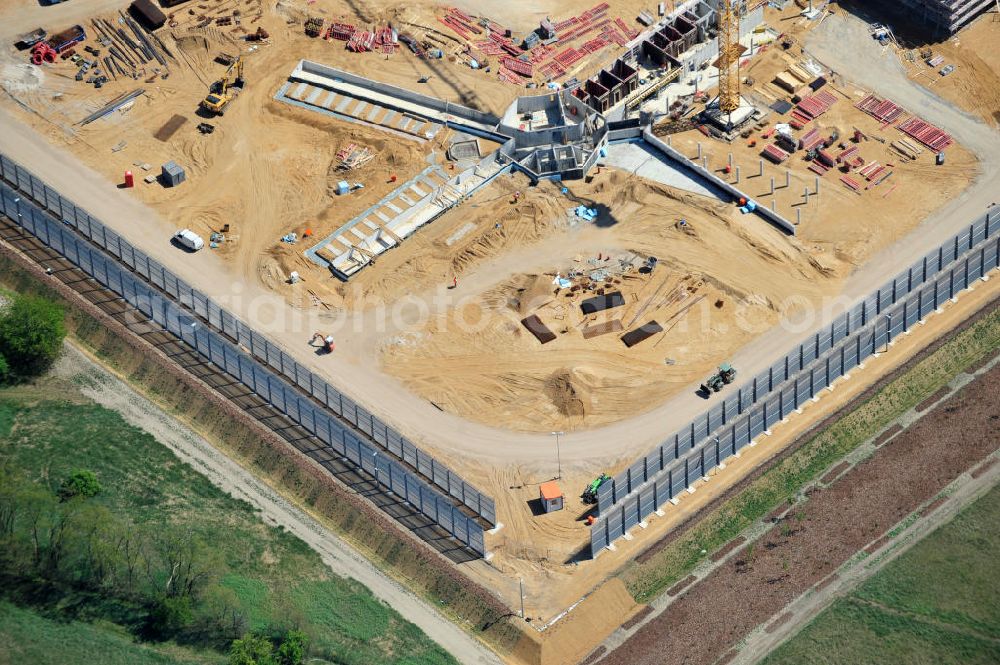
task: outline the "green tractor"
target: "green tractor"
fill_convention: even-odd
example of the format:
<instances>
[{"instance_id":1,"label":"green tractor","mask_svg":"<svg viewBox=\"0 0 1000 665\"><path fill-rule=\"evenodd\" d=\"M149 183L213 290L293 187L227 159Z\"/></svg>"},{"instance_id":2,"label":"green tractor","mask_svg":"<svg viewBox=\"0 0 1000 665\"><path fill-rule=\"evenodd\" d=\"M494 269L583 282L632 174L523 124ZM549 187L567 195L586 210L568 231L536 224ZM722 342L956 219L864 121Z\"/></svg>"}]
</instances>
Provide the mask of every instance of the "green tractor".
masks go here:
<instances>
[{"instance_id":1,"label":"green tractor","mask_svg":"<svg viewBox=\"0 0 1000 665\"><path fill-rule=\"evenodd\" d=\"M719 366L719 371L710 377L706 382L701 385L701 390L707 395L721 390L723 386L732 383L736 376L736 371L730 363L725 363Z\"/></svg>"},{"instance_id":2,"label":"green tractor","mask_svg":"<svg viewBox=\"0 0 1000 665\"><path fill-rule=\"evenodd\" d=\"M592 481L585 489L581 497L585 504L596 504L598 501L598 489L606 482L611 481L611 477L602 473L599 477Z\"/></svg>"}]
</instances>

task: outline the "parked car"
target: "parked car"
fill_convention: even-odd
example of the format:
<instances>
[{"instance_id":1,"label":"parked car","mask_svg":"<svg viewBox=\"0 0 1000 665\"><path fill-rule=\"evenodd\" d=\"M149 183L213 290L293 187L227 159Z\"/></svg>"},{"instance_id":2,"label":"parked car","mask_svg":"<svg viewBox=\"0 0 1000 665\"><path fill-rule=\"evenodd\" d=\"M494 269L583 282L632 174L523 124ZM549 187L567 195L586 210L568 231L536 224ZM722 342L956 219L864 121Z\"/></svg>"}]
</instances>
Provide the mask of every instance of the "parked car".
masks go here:
<instances>
[{"instance_id":1,"label":"parked car","mask_svg":"<svg viewBox=\"0 0 1000 665\"><path fill-rule=\"evenodd\" d=\"M940 70L940 76L947 76L955 70L955 65L949 64Z\"/></svg>"},{"instance_id":2,"label":"parked car","mask_svg":"<svg viewBox=\"0 0 1000 665\"><path fill-rule=\"evenodd\" d=\"M204 247L204 241L199 235L188 229L184 229L176 232L173 237L175 242L184 248L192 252L200 250Z\"/></svg>"}]
</instances>

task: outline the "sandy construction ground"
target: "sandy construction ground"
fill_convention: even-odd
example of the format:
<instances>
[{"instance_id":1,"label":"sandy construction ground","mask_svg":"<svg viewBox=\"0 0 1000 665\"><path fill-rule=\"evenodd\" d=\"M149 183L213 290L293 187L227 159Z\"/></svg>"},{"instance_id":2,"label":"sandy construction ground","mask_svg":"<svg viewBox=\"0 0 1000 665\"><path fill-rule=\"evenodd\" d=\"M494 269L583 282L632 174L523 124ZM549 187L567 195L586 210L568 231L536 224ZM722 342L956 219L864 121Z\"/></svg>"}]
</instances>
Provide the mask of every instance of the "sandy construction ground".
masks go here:
<instances>
[{"instance_id":1,"label":"sandy construction ground","mask_svg":"<svg viewBox=\"0 0 1000 665\"><path fill-rule=\"evenodd\" d=\"M845 145L855 126L872 138L858 145L865 159L892 166L892 178L860 194L845 189L834 170L820 180L820 195L805 196L817 179L799 153L782 166L761 165L760 148L740 139L729 145L694 132L672 135L673 146L695 158L700 143L709 166L721 174L731 155L747 193L801 224L796 238L785 237L756 216L745 216L715 199L691 194L604 167L585 182L530 187L525 178L503 176L344 284L302 255L315 238L322 238L431 165L449 169L444 153L453 132L444 128L431 141L297 108L273 99L299 58L309 58L497 112L520 90L457 61L416 59L405 49L392 55L348 53L341 42L306 38L301 24L307 16L421 27L437 20L432 4L393 10L334 2L261 4L256 0L235 0L245 5L243 26L198 26L198 17L179 10L160 34L176 60L163 67L147 64L142 78L112 81L99 91L72 78L76 66L66 61L40 68L23 64L24 53L6 52L2 71L6 102L55 144L66 146L115 183L130 169L139 181L132 193L175 226L226 237L216 250L233 274L279 294L294 306L367 333L340 338L337 351L355 363L380 368L437 409L495 427L540 432L594 428L643 413L711 373L716 364L780 321L837 293L844 278L875 252L892 244L949 197L963 190L976 170L974 157L960 145L949 148L947 165L936 168L929 150L910 163L890 150L888 131L852 106L866 92L838 78L830 85L840 101L816 123L824 134L838 130ZM209 85L226 71L214 58L223 52L246 58L246 87L223 117L205 118L195 112ZM745 69L758 82L746 92L764 105L782 93L770 81L779 70L802 60L801 54L774 46ZM80 119L109 98L139 86L146 91L130 109L81 127ZM141 181L170 159L185 166L188 181L175 189ZM579 306L588 296L620 291L625 306L585 317ZM372 160L355 171L339 171L337 152L351 145L370 149ZM407 301L431 302L457 281L446 302L426 313L419 307L386 320L385 308L406 309ZM535 314L558 338L544 347L519 322ZM572 289L555 288L554 278L610 269L594 286L578 279ZM630 349L621 336L653 321L664 330ZM569 211L581 203L602 211L596 223L582 223ZM239 40L257 24L271 33L264 43ZM339 180L365 185L347 196L334 195ZM652 275L637 270L650 255L660 260ZM572 11L568 2L545 7L553 17ZM205 120L216 126L205 136L194 127ZM626 16L634 9L627 3L611 11ZM147 233L168 233L137 219ZM292 232L301 240L294 245L279 240ZM100 15L114 22L116 15L102 6ZM604 59L595 56L582 64L598 66ZM304 282L288 284L294 270Z\"/></svg>"},{"instance_id":2,"label":"sandy construction ground","mask_svg":"<svg viewBox=\"0 0 1000 665\"><path fill-rule=\"evenodd\" d=\"M901 85L878 70L843 69L833 83L839 101L818 123L822 130L860 128L872 138L858 145L866 159L893 164L894 175L876 188L853 194L830 171L806 205L802 191L816 184L799 152L790 162L791 186L784 188L784 167L770 166L758 177L759 150L738 139L729 146L695 133L674 135L674 145L693 156L700 140L713 168L721 169L731 151L747 191L769 206L768 182L776 178L775 206L792 220L802 210L798 236L792 238L727 204L604 167L588 181L530 187L524 178L505 176L420 231L344 285L302 259L307 243L280 243L285 232L325 234L391 191L390 174L402 180L433 163L444 165L445 136L426 142L292 108L272 98L302 57L496 112L523 90L454 62L345 52L342 44L305 38L301 22L308 13L375 22L385 17L372 1L263 4L259 22L273 37L256 50L232 40L232 31L181 27L166 42L179 56L167 78L112 83L100 91L71 79L76 67L25 68L23 52L2 51L0 121L23 135L0 139L23 162L204 292L223 299L239 284L247 297L278 294L282 308L314 317L267 330L283 347L496 497L504 529L489 540L498 556L476 570L510 603L517 601L517 577L527 579L529 613L546 621L596 585L622 560L608 556L582 564L577 556L588 536L578 492L599 471L613 471L706 408L693 390L715 363L731 357L744 376L761 370L809 329L791 333L774 325L829 296L864 294L983 210L984 187L961 194L978 177L983 185L997 178L996 165L985 158L982 166L961 144L948 149L948 164L936 168L928 151L913 163L895 159L879 138L900 135L852 108L864 92L849 79L871 77ZM246 50L247 88L209 136L198 134L195 108L224 67L212 61L218 51ZM611 267L612 276L601 288L621 290L626 303L608 314L584 317L579 305L593 293L554 288L555 275ZM364 180L365 188L342 198L330 193L335 153L348 142L370 146L377 157L350 181ZM542 517L533 515L538 484L558 474L552 431L564 430L562 472L568 510ZM228 241L220 249L182 256L165 242L174 229L188 225L204 233L229 223ZM135 190L113 190L127 168L142 176L172 158L188 167L188 181L174 190L138 182ZM129 112L81 128L74 123L109 99L135 86L148 90ZM319 362L305 342L315 325L343 325L335 355ZM769 51L748 72L757 80L752 91L766 99L770 77L787 62L785 52ZM620 334L654 319L668 330L626 350ZM74 1L53 9L82 21L88 6L105 16L124 3ZM543 347L519 322L532 313L558 336ZM960 117L965 145L982 155L996 137L978 142L980 127ZM595 224L581 223L568 212L582 201L602 211ZM652 274L615 269L621 259L639 265L650 255L660 260ZM516 3L465 3L495 15L520 13ZM588 8L562 0L538 5L556 17ZM423 25L436 20L427 5L418 5L400 20ZM242 317L258 322L268 314L248 304L223 301ZM583 329L620 319L623 329L585 339ZM154 137L175 114L188 119L164 142ZM613 3L613 12L630 18L638 3ZM412 302L399 316L379 319L381 310ZM300 270L305 281L294 286L283 282L290 270ZM33 134L9 115L45 136L47 146L32 143ZM33 28L40 14L20 0ZM583 68L611 60L611 48ZM941 207L933 225L917 226Z\"/></svg>"}]
</instances>

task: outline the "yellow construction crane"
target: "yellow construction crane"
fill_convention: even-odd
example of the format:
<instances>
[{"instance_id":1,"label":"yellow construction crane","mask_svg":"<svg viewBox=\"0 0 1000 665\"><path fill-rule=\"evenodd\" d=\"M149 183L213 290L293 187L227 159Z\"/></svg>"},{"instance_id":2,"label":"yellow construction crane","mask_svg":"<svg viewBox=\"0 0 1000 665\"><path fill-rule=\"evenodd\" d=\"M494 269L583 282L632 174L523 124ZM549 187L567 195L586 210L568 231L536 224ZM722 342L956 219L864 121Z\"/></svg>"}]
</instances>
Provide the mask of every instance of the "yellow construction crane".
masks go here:
<instances>
[{"instance_id":1,"label":"yellow construction crane","mask_svg":"<svg viewBox=\"0 0 1000 665\"><path fill-rule=\"evenodd\" d=\"M719 108L721 113L731 114L740 107L740 87L739 64L741 54L739 41L740 29L740 11L743 0L721 0L718 11L719 89Z\"/></svg>"},{"instance_id":2,"label":"yellow construction crane","mask_svg":"<svg viewBox=\"0 0 1000 665\"><path fill-rule=\"evenodd\" d=\"M226 109L242 90L245 83L243 75L243 59L241 55L232 64L221 79L212 84L210 92L199 106L206 111L219 115L224 115Z\"/></svg>"}]
</instances>

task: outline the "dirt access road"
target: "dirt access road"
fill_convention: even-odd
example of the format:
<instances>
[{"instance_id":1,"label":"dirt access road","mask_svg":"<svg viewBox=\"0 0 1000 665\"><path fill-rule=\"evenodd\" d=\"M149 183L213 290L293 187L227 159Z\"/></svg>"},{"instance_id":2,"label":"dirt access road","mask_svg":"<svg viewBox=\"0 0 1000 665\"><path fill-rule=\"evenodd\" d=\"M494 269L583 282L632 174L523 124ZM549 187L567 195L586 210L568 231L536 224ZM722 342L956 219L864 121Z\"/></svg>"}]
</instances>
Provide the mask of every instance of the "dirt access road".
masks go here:
<instances>
[{"instance_id":1,"label":"dirt access road","mask_svg":"<svg viewBox=\"0 0 1000 665\"><path fill-rule=\"evenodd\" d=\"M631 665L706 665L714 663L734 645L834 571L863 548L881 548L883 535L988 455L995 453L998 445L1000 406L990 397L1000 391L1000 366L993 366L871 455L825 487L816 487L805 501L754 543L743 548L701 582L692 587L600 663Z\"/></svg>"},{"instance_id":2,"label":"dirt access road","mask_svg":"<svg viewBox=\"0 0 1000 665\"><path fill-rule=\"evenodd\" d=\"M318 359L306 342L313 331L324 327L324 320L293 309L258 284L245 281L209 251L190 256L172 248L158 228L156 213L66 152L58 150L9 115L0 113L0 149L36 173L44 175L48 182L155 258L279 343L291 356L315 369L342 390L417 441L433 449L473 461L470 480L484 480L475 470L490 464L551 464L552 444L550 435L514 433L501 427L475 424L441 411L407 391L398 381L349 359L334 356ZM825 20L810 45L815 57L878 87L955 135L957 139L976 151L982 162L981 174L964 195L949 203L908 236L853 275L832 317L982 213L1000 190L1000 136L970 116L953 109L907 79L895 59L880 59L878 44L868 38L863 24L840 13ZM694 394L695 386L644 415L604 428L567 434L561 443L564 467L588 467L598 462L612 464L647 448L704 410L707 404ZM825 323L820 319L792 331L780 325L748 345L731 359L745 375L755 375L788 349L797 337L803 339ZM346 335L365 336L364 326L354 329L348 324ZM844 49L842 40L851 39L858 48ZM857 62L843 63L843 57L855 58Z\"/></svg>"},{"instance_id":3,"label":"dirt access road","mask_svg":"<svg viewBox=\"0 0 1000 665\"><path fill-rule=\"evenodd\" d=\"M129 423L146 431L221 489L259 509L265 522L283 527L308 544L335 574L355 579L371 590L373 594L417 626L464 665L500 665L502 660L418 597L384 574L334 534L279 495L270 487L214 448L209 442L182 424L113 375L73 344L67 343L54 371L77 382L83 394L103 406L118 413Z\"/></svg>"}]
</instances>

